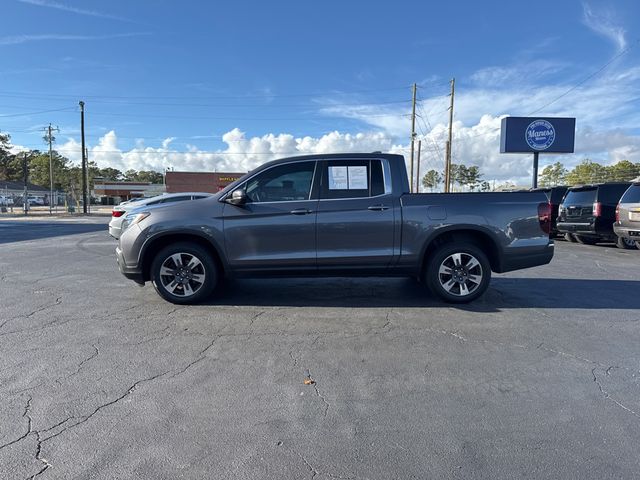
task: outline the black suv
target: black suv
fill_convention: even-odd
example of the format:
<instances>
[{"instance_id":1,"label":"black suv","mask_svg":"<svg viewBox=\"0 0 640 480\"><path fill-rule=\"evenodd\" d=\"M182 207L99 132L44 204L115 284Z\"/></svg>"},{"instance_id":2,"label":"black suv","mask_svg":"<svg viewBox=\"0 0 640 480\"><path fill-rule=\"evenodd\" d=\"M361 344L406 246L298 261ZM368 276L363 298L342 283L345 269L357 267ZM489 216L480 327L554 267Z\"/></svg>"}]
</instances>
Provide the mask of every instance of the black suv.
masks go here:
<instances>
[{"instance_id":1,"label":"black suv","mask_svg":"<svg viewBox=\"0 0 640 480\"><path fill-rule=\"evenodd\" d=\"M620 199L631 183L624 183L605 183L569 188L559 209L559 215L557 221L557 228L560 233L572 234L578 242L586 244L594 244L600 241L613 241L621 248L631 248L623 241L618 239L613 230L613 224L615 220L615 210Z\"/></svg>"},{"instance_id":2,"label":"black suv","mask_svg":"<svg viewBox=\"0 0 640 480\"><path fill-rule=\"evenodd\" d=\"M532 189L532 191L540 191L546 194L549 204L551 207L551 222L550 237L552 238L558 235L557 224L557 218L559 214L559 207L569 187L565 186L557 186L553 187L543 187Z\"/></svg>"}]
</instances>

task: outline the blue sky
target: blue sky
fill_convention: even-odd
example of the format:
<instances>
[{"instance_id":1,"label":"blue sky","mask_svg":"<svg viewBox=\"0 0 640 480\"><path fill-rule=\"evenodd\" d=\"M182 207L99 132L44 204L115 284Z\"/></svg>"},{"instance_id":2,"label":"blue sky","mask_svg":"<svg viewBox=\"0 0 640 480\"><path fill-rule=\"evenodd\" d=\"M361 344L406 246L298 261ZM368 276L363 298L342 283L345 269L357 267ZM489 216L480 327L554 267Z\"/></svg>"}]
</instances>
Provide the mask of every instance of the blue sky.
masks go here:
<instances>
[{"instance_id":1,"label":"blue sky","mask_svg":"<svg viewBox=\"0 0 640 480\"><path fill-rule=\"evenodd\" d=\"M50 122L60 127L57 147L75 160L79 159L79 99L86 102L89 155L102 166L188 170L245 170L271 158L294 153L365 150L406 151L409 138L410 84L419 83L418 133L424 141L424 168L441 168L447 118L449 78L456 77L454 161L480 165L486 177L516 181L525 177L529 162L521 156L498 155L499 116L537 114L576 116L578 126L577 155L545 158L543 163L559 159L570 165L587 156L608 164L624 158L640 162L640 6L637 1L437 2L277 2L222 2L31 0L9 0L3 4L3 28L0 34L0 131L11 133L15 145L44 149L39 130ZM587 79L612 59L608 67Z\"/></svg>"}]
</instances>

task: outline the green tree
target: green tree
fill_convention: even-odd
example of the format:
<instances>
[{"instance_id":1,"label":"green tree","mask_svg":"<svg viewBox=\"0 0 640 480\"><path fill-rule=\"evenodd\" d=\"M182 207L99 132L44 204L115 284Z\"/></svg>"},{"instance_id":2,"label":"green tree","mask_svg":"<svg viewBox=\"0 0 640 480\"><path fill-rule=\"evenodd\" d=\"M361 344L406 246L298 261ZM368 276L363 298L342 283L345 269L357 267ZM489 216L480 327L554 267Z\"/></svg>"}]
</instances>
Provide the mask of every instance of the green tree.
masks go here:
<instances>
[{"instance_id":1,"label":"green tree","mask_svg":"<svg viewBox=\"0 0 640 480\"><path fill-rule=\"evenodd\" d=\"M427 188L433 191L438 188L439 184L442 182L443 178L441 174L435 170L430 170L422 177L422 184L424 188Z\"/></svg>"},{"instance_id":2,"label":"green tree","mask_svg":"<svg viewBox=\"0 0 640 480\"><path fill-rule=\"evenodd\" d=\"M640 163L633 163L627 160L622 160L613 165L605 167L606 171L606 181L628 181L632 180L640 175Z\"/></svg>"},{"instance_id":3,"label":"green tree","mask_svg":"<svg viewBox=\"0 0 640 480\"><path fill-rule=\"evenodd\" d=\"M22 170L21 159L18 158L10 152L11 144L11 139L9 134L0 133L0 180L18 181L22 179Z\"/></svg>"},{"instance_id":4,"label":"green tree","mask_svg":"<svg viewBox=\"0 0 640 480\"><path fill-rule=\"evenodd\" d=\"M41 152L37 150L33 150L29 152L29 169L30 181L35 184L48 188L50 184L50 161L48 152ZM54 187L55 190L66 190L70 183L70 172L71 164L70 160L54 150L52 152L52 160Z\"/></svg>"},{"instance_id":5,"label":"green tree","mask_svg":"<svg viewBox=\"0 0 640 480\"><path fill-rule=\"evenodd\" d=\"M130 169L125 172L124 173L124 181L126 181L133 182L138 181L137 178L138 173L135 169Z\"/></svg>"},{"instance_id":6,"label":"green tree","mask_svg":"<svg viewBox=\"0 0 640 480\"><path fill-rule=\"evenodd\" d=\"M123 180L124 176L120 170L109 167L99 169L97 176L103 177L105 180L114 181L119 181Z\"/></svg>"},{"instance_id":7,"label":"green tree","mask_svg":"<svg viewBox=\"0 0 640 480\"><path fill-rule=\"evenodd\" d=\"M163 184L163 174L155 171L139 171L137 174L137 181L144 182L149 182L153 184Z\"/></svg>"},{"instance_id":8,"label":"green tree","mask_svg":"<svg viewBox=\"0 0 640 480\"><path fill-rule=\"evenodd\" d=\"M606 178L606 168L599 164L588 159L585 159L565 176L567 185L577 185L594 183L604 181Z\"/></svg>"},{"instance_id":9,"label":"green tree","mask_svg":"<svg viewBox=\"0 0 640 480\"><path fill-rule=\"evenodd\" d=\"M462 164L451 164L451 168L450 172L452 185L456 183L462 187L466 186L472 191L480 187L480 182L483 175L480 171L478 166L473 166L467 167Z\"/></svg>"},{"instance_id":10,"label":"green tree","mask_svg":"<svg viewBox=\"0 0 640 480\"><path fill-rule=\"evenodd\" d=\"M468 188L473 191L480 188L480 180L483 175L481 174L478 166L471 166L463 169L461 173L461 177L462 185L468 186Z\"/></svg>"},{"instance_id":11,"label":"green tree","mask_svg":"<svg viewBox=\"0 0 640 480\"><path fill-rule=\"evenodd\" d=\"M568 170L559 162L557 162L552 165L545 166L542 172L539 176L539 182L540 186L547 187L560 185L564 183Z\"/></svg>"}]
</instances>

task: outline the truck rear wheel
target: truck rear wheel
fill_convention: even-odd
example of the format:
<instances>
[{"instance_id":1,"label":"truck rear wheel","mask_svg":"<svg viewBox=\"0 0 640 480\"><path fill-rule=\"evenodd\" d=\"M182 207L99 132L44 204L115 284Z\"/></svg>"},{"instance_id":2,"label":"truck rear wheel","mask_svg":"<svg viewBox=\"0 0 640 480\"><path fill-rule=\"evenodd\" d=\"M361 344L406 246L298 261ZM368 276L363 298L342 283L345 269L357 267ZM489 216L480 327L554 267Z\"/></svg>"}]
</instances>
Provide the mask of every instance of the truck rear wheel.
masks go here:
<instances>
[{"instance_id":1,"label":"truck rear wheel","mask_svg":"<svg viewBox=\"0 0 640 480\"><path fill-rule=\"evenodd\" d=\"M574 243L577 241L575 237L572 233L565 233L564 236L565 241L572 243Z\"/></svg>"},{"instance_id":2,"label":"truck rear wheel","mask_svg":"<svg viewBox=\"0 0 640 480\"><path fill-rule=\"evenodd\" d=\"M151 279L155 289L160 296L170 302L177 304L191 304L196 303L208 297L216 286L218 279L218 274L215 262L210 254L203 248L197 244L186 242L182 242L165 247L155 257L151 266Z\"/></svg>"},{"instance_id":3,"label":"truck rear wheel","mask_svg":"<svg viewBox=\"0 0 640 480\"><path fill-rule=\"evenodd\" d=\"M581 235L575 235L576 240L581 244L590 245L594 245L598 242L598 238Z\"/></svg>"},{"instance_id":4,"label":"truck rear wheel","mask_svg":"<svg viewBox=\"0 0 640 480\"><path fill-rule=\"evenodd\" d=\"M487 257L481 249L470 243L447 243L438 248L427 262L425 277L426 283L432 293L451 303L467 303L481 296L487 290L491 276L491 268Z\"/></svg>"}]
</instances>

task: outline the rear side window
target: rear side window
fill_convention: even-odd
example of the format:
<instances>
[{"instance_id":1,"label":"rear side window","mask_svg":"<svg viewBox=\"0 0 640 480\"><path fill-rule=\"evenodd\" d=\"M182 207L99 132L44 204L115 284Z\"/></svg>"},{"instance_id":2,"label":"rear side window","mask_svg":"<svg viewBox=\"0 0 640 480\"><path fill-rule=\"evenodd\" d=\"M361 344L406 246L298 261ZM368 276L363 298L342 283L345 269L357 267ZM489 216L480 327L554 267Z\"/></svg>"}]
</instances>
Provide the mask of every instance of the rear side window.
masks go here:
<instances>
[{"instance_id":1,"label":"rear side window","mask_svg":"<svg viewBox=\"0 0 640 480\"><path fill-rule=\"evenodd\" d=\"M191 200L191 196L179 196L177 197L167 198L160 201L159 203L169 203L181 201Z\"/></svg>"},{"instance_id":2,"label":"rear side window","mask_svg":"<svg viewBox=\"0 0 640 480\"><path fill-rule=\"evenodd\" d=\"M550 199L551 203L556 204L560 204L564 196L567 191L567 188L561 188L557 187L559 188L553 188L550 193Z\"/></svg>"},{"instance_id":3,"label":"rear side window","mask_svg":"<svg viewBox=\"0 0 640 480\"><path fill-rule=\"evenodd\" d=\"M336 160L327 162L323 170L320 193L320 199L338 199L361 198L371 197L381 195L385 193L384 175L381 160Z\"/></svg>"},{"instance_id":4,"label":"rear side window","mask_svg":"<svg viewBox=\"0 0 640 480\"><path fill-rule=\"evenodd\" d=\"M617 204L630 185L604 185L600 187L600 191L598 195L598 201L609 204Z\"/></svg>"},{"instance_id":5,"label":"rear side window","mask_svg":"<svg viewBox=\"0 0 640 480\"><path fill-rule=\"evenodd\" d=\"M629 187L622 197L619 203L640 203L640 185L633 185Z\"/></svg>"},{"instance_id":6,"label":"rear side window","mask_svg":"<svg viewBox=\"0 0 640 480\"><path fill-rule=\"evenodd\" d=\"M596 196L596 190L594 187L593 189L579 190L569 190L563 202L564 205L589 205L594 203Z\"/></svg>"}]
</instances>

